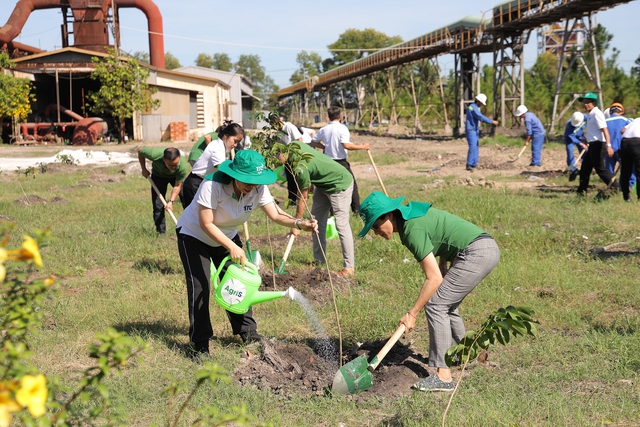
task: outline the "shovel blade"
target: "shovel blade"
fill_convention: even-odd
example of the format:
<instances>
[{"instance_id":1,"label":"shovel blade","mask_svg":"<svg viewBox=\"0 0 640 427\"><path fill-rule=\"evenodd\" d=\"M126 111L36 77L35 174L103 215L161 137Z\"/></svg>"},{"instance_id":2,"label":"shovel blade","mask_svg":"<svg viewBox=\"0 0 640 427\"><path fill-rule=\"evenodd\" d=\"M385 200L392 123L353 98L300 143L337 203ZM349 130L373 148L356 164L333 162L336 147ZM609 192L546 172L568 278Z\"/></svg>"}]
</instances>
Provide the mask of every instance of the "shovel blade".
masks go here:
<instances>
[{"instance_id":1,"label":"shovel blade","mask_svg":"<svg viewBox=\"0 0 640 427\"><path fill-rule=\"evenodd\" d=\"M258 268L260 268L262 264L262 260L259 251L255 250L252 250L250 245L250 241L247 241L245 255L248 261L255 265Z\"/></svg>"},{"instance_id":2,"label":"shovel blade","mask_svg":"<svg viewBox=\"0 0 640 427\"><path fill-rule=\"evenodd\" d=\"M368 369L369 364L365 356L361 356L342 366L335 375L332 387L332 392L345 395L350 394L356 394L365 390L372 386L373 380L371 373Z\"/></svg>"}]
</instances>

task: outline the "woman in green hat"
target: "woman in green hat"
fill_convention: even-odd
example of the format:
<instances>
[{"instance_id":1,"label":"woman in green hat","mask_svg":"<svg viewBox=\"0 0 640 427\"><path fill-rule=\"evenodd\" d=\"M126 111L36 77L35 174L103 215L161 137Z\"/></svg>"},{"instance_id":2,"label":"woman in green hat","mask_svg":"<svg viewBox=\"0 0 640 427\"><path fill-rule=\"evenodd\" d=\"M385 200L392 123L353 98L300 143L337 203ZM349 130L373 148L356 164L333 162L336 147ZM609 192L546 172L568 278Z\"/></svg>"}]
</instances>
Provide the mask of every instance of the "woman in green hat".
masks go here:
<instances>
[{"instance_id":1,"label":"woman in green hat","mask_svg":"<svg viewBox=\"0 0 640 427\"><path fill-rule=\"evenodd\" d=\"M437 368L437 373L419 381L413 387L423 391L451 391L455 387L450 369L444 361L447 349L461 340L466 332L458 307L463 300L496 266L500 257L500 251L492 237L479 227L448 212L432 208L430 203L412 202L402 206L403 197L392 199L379 192L374 192L363 201L360 212L365 224L359 236L364 237L371 228L375 234L389 240L394 232L398 234L403 245L409 249L424 272L425 279L415 304L400 320L406 327L407 332L414 328L420 310L425 309L429 330L429 366ZM436 257L440 257L440 262L436 261ZM447 270L447 262L451 263Z\"/></svg>"},{"instance_id":2,"label":"woman in green hat","mask_svg":"<svg viewBox=\"0 0 640 427\"><path fill-rule=\"evenodd\" d=\"M190 328L189 335L195 354L209 354L209 340L214 336L209 315L210 279L211 262L218 266L225 257L229 256L233 262L245 264L246 259L238 233L237 228L250 218L252 211L261 208L271 220L285 227L313 231L317 230L317 222L313 220L305 220L297 219L278 208L266 185L276 182L276 173L266 168L264 157L253 150L240 150L233 161L228 160L220 164L216 173L206 176L194 198L194 203L189 204L179 219L176 229L180 256L184 267L187 284ZM256 332L257 325L250 310L244 314L227 313L234 334L240 335L244 343L262 337ZM224 266L221 276L227 270Z\"/></svg>"}]
</instances>

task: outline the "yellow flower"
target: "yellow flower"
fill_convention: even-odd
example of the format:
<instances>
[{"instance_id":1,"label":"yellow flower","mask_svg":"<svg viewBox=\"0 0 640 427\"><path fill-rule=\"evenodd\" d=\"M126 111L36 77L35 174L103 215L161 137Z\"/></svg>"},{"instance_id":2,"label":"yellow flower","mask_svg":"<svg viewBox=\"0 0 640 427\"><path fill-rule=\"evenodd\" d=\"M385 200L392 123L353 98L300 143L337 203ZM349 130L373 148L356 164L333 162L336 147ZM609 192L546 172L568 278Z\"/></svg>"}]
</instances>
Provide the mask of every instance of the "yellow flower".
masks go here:
<instances>
[{"instance_id":1,"label":"yellow flower","mask_svg":"<svg viewBox=\"0 0 640 427\"><path fill-rule=\"evenodd\" d=\"M4 282L4 280L6 276L6 267L5 269L4 265L0 264L0 283Z\"/></svg>"},{"instance_id":2,"label":"yellow flower","mask_svg":"<svg viewBox=\"0 0 640 427\"><path fill-rule=\"evenodd\" d=\"M20 389L16 394L16 399L19 404L25 407L27 407L32 416L38 417L44 414L46 410L45 406L48 392L46 386L46 378L42 373L36 376L26 375L20 380Z\"/></svg>"},{"instance_id":3,"label":"yellow flower","mask_svg":"<svg viewBox=\"0 0 640 427\"><path fill-rule=\"evenodd\" d=\"M4 262L7 259L8 255L6 250L2 247L0 247L0 264Z\"/></svg>"},{"instance_id":4,"label":"yellow flower","mask_svg":"<svg viewBox=\"0 0 640 427\"><path fill-rule=\"evenodd\" d=\"M11 423L12 417L11 413L18 411L21 409L20 405L12 398L9 390L0 390L0 427L9 427Z\"/></svg>"},{"instance_id":5,"label":"yellow flower","mask_svg":"<svg viewBox=\"0 0 640 427\"><path fill-rule=\"evenodd\" d=\"M22 251L23 254L30 254L28 259L32 259L37 267L41 267L43 265L41 256L39 251L37 242L31 236L24 235L23 238L24 240L22 246L23 250Z\"/></svg>"},{"instance_id":6,"label":"yellow flower","mask_svg":"<svg viewBox=\"0 0 640 427\"><path fill-rule=\"evenodd\" d=\"M47 286L49 286L53 284L55 280L56 275L51 275L51 276L45 279L44 280L44 284Z\"/></svg>"}]
</instances>

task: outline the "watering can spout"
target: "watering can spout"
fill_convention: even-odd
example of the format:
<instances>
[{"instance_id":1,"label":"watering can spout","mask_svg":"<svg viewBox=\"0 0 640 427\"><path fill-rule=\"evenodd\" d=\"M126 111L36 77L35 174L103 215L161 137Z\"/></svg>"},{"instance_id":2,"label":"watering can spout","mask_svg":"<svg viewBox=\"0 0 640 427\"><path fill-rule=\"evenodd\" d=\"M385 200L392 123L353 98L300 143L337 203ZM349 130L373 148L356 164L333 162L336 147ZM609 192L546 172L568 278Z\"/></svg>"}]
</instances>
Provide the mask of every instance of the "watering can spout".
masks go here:
<instances>
[{"instance_id":1,"label":"watering can spout","mask_svg":"<svg viewBox=\"0 0 640 427\"><path fill-rule=\"evenodd\" d=\"M251 299L250 304L253 305L267 301L273 300L278 298L285 297L289 298L291 300L295 300L295 290L293 287L289 287L286 291L259 291L254 294Z\"/></svg>"},{"instance_id":2,"label":"watering can spout","mask_svg":"<svg viewBox=\"0 0 640 427\"><path fill-rule=\"evenodd\" d=\"M284 293L284 296L288 297L291 301L295 300L295 294L296 292L294 288L293 287L289 287Z\"/></svg>"}]
</instances>

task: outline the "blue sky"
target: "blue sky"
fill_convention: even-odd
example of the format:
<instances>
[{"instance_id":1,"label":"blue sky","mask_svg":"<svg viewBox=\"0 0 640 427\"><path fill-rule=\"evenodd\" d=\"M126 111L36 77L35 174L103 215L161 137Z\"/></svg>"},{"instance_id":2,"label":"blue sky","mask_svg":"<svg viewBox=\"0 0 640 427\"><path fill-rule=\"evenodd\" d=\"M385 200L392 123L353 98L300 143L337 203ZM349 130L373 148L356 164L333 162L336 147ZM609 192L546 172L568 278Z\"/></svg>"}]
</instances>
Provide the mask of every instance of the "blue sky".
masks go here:
<instances>
[{"instance_id":1,"label":"blue sky","mask_svg":"<svg viewBox=\"0 0 640 427\"><path fill-rule=\"evenodd\" d=\"M235 61L240 54L258 54L267 72L280 87L289 86L289 78L296 68L295 56L303 49L316 50L323 58L330 57L325 46L337 40L340 34L349 28L372 28L392 36L398 35L407 40L454 22L468 15L481 16L485 11L489 17L492 6L502 2L497 0L454 0L446 2L434 2L422 0L402 0L393 2L376 0L325 1L312 3L286 0L225 2L214 0L186 0L180 1L154 0L162 13L165 35L165 49L175 55L183 65L192 65L198 53L225 52ZM640 2L633 1L599 13L596 20L615 36L611 44L621 51L618 63L628 71L640 53L640 46L637 42L637 18L640 14ZM61 10L37 10L30 16L17 41L47 50L61 48L60 27L62 23ZM148 51L147 20L141 11L126 8L120 11L122 48L127 51ZM532 34L525 50L525 64L528 68L534 63L537 52L535 34ZM5 24L13 9L14 1L2 0L3 6L0 10L0 26ZM440 64L445 70L453 66L453 56L445 55L440 58ZM491 55L484 55L481 61L488 64L491 60Z\"/></svg>"}]
</instances>

